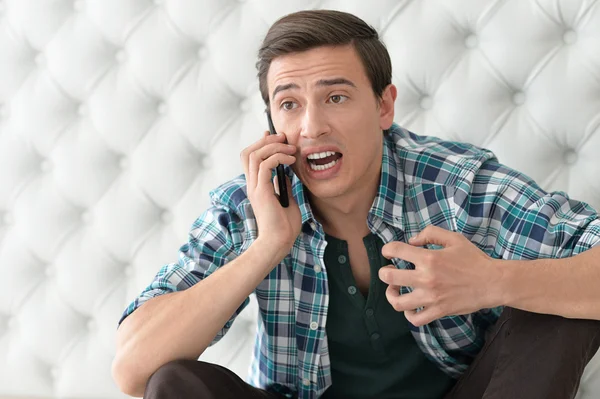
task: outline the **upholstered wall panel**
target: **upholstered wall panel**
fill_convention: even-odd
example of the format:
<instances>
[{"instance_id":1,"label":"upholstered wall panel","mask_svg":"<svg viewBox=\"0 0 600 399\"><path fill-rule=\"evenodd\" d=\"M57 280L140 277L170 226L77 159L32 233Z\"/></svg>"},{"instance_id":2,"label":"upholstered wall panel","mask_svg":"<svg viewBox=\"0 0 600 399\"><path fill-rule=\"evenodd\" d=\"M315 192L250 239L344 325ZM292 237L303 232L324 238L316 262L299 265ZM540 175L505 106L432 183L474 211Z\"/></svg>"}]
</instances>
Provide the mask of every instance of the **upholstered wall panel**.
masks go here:
<instances>
[{"instance_id":1,"label":"upholstered wall panel","mask_svg":"<svg viewBox=\"0 0 600 399\"><path fill-rule=\"evenodd\" d=\"M124 308L149 282L163 264L174 261L192 223L208 204L208 190L242 172L238 152L258 138L266 126L254 68L257 48L269 25L282 15L304 8L333 8L356 13L378 29L391 54L399 96L396 104L397 122L415 132L474 143L494 150L502 162L527 173L548 190L561 190L600 208L600 2L593 0L312 1L150 0L0 0L0 277L0 397L73 398L122 398L110 375L116 324ZM257 307L253 301L222 342L205 353L202 358L227 365L242 376L247 372ZM586 370L578 398L600 398L600 365L597 357Z\"/></svg>"}]
</instances>

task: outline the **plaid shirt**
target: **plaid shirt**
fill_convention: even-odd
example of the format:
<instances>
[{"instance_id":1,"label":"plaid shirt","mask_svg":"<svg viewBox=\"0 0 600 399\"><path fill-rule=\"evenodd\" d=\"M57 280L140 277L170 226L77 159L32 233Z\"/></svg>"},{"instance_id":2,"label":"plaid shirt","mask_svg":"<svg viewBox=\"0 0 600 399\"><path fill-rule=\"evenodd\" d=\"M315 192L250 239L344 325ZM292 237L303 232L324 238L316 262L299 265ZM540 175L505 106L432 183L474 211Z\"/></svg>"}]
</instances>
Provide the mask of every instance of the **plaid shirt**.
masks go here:
<instances>
[{"instance_id":1,"label":"plaid shirt","mask_svg":"<svg viewBox=\"0 0 600 399\"><path fill-rule=\"evenodd\" d=\"M505 259L561 258L575 255L592 247L600 239L600 222L595 211L588 204L570 199L565 192L547 193L528 177L499 163L492 152L472 145L416 135L394 124L384 137L380 186L369 213L367 223L370 230L385 241L406 241L430 224L461 233L490 257ZM330 360L325 327L329 300L327 274L323 260L326 243L322 226L314 217L303 185L287 166L285 171L291 179L293 195L301 210L302 229L290 252L255 289L259 307L258 327L248 381L252 385L306 398L318 398L331 384ZM210 192L213 205L194 222L189 235L189 242L180 247L178 262L163 266L151 284L126 309L119 323L149 298L189 288L244 252L257 237L257 223L247 196L245 177L241 175ZM448 374L458 379L483 346L484 331L496 321L503 309L499 307L465 315L444 317L421 327L410 326L417 344L427 357ZM210 344L220 341L248 302L247 298ZM399 259L392 259L396 268L414 268L414 265ZM402 293L410 292L408 287L402 287Z\"/></svg>"}]
</instances>

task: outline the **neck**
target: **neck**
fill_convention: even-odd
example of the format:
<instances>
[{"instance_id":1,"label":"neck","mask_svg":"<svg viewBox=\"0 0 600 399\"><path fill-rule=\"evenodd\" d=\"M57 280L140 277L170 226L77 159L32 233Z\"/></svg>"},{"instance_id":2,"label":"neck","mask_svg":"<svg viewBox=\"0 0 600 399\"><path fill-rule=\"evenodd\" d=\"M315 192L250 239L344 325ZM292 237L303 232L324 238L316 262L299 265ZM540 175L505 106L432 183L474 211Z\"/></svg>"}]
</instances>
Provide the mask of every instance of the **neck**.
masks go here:
<instances>
[{"instance_id":1,"label":"neck","mask_svg":"<svg viewBox=\"0 0 600 399\"><path fill-rule=\"evenodd\" d=\"M381 170L381 162L374 164L373 170L366 173L361 180L354 185L355 189L340 196L332 198L320 198L313 196L309 191L308 196L314 216L323 226L325 232L330 235L342 239L352 235L359 234L362 238L370 232L367 223L366 223L369 211L378 192L380 182Z\"/></svg>"}]
</instances>

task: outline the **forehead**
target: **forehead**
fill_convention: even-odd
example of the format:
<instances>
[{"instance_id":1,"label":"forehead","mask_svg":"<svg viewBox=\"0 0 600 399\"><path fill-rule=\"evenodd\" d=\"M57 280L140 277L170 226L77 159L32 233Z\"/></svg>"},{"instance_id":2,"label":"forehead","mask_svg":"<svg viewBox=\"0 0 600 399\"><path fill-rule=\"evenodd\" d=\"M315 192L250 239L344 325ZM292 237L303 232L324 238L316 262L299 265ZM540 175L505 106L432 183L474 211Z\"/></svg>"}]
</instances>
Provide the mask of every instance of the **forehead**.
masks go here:
<instances>
[{"instance_id":1,"label":"forehead","mask_svg":"<svg viewBox=\"0 0 600 399\"><path fill-rule=\"evenodd\" d=\"M324 46L301 52L292 53L277 57L272 61L267 75L267 81L270 95L275 85L294 82L301 86L324 78L343 77L352 80L356 85L369 83L361 61L356 51L352 45L344 46Z\"/></svg>"}]
</instances>

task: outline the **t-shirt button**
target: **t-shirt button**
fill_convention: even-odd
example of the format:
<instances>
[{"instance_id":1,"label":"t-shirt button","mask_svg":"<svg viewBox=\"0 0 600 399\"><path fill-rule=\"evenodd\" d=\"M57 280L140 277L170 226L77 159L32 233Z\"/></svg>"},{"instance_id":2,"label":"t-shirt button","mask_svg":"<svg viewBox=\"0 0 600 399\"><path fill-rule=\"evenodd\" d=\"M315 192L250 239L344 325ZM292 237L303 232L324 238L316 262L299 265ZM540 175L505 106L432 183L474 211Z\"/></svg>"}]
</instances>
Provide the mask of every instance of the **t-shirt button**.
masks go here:
<instances>
[{"instance_id":1,"label":"t-shirt button","mask_svg":"<svg viewBox=\"0 0 600 399\"><path fill-rule=\"evenodd\" d=\"M310 323L310 329L313 330L317 330L318 328L318 323L314 321Z\"/></svg>"},{"instance_id":2,"label":"t-shirt button","mask_svg":"<svg viewBox=\"0 0 600 399\"><path fill-rule=\"evenodd\" d=\"M368 308L365 313L367 313L365 314L369 317L371 317L375 314L374 313L373 309L369 308Z\"/></svg>"},{"instance_id":3,"label":"t-shirt button","mask_svg":"<svg viewBox=\"0 0 600 399\"><path fill-rule=\"evenodd\" d=\"M338 258L338 262L341 264L342 264L346 263L347 259L346 256L342 255L341 254Z\"/></svg>"},{"instance_id":4,"label":"t-shirt button","mask_svg":"<svg viewBox=\"0 0 600 399\"><path fill-rule=\"evenodd\" d=\"M356 287L352 286L349 286L348 289L348 293L352 295L356 294Z\"/></svg>"},{"instance_id":5,"label":"t-shirt button","mask_svg":"<svg viewBox=\"0 0 600 399\"><path fill-rule=\"evenodd\" d=\"M316 266L315 264L313 268L315 273L320 273L322 269L320 265L317 264Z\"/></svg>"},{"instance_id":6,"label":"t-shirt button","mask_svg":"<svg viewBox=\"0 0 600 399\"><path fill-rule=\"evenodd\" d=\"M377 333L373 333L371 336L371 340L375 341L379 339L380 337L381 336Z\"/></svg>"},{"instance_id":7,"label":"t-shirt button","mask_svg":"<svg viewBox=\"0 0 600 399\"><path fill-rule=\"evenodd\" d=\"M309 386L310 385L310 381L309 379L305 379L304 378L303 383L305 386Z\"/></svg>"}]
</instances>

